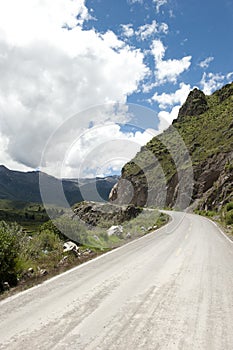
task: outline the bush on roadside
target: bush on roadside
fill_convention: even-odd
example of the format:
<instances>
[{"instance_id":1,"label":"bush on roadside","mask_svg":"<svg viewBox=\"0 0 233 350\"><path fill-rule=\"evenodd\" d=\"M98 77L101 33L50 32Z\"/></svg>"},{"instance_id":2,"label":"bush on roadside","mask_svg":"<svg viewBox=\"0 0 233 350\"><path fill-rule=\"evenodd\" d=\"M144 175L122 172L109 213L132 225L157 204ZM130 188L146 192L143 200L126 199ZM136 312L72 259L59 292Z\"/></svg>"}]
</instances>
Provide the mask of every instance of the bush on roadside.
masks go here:
<instances>
[{"instance_id":1,"label":"bush on roadside","mask_svg":"<svg viewBox=\"0 0 233 350\"><path fill-rule=\"evenodd\" d=\"M233 223L233 209L226 212L226 224L228 225L232 225Z\"/></svg>"},{"instance_id":2,"label":"bush on roadside","mask_svg":"<svg viewBox=\"0 0 233 350\"><path fill-rule=\"evenodd\" d=\"M15 223L9 224L3 221L0 221L0 289L2 292L4 282L8 282L11 287L17 284L17 277L18 261L20 249L21 242L23 239L24 235L21 227Z\"/></svg>"},{"instance_id":3,"label":"bush on roadside","mask_svg":"<svg viewBox=\"0 0 233 350\"><path fill-rule=\"evenodd\" d=\"M227 212L233 210L233 202L229 202L226 206L226 210Z\"/></svg>"},{"instance_id":4,"label":"bush on roadside","mask_svg":"<svg viewBox=\"0 0 233 350\"><path fill-rule=\"evenodd\" d=\"M75 242L80 245L87 244L88 244L88 240L87 231L85 225L81 222L79 220L70 218L69 216L64 215L53 221L56 226L66 239L69 239Z\"/></svg>"},{"instance_id":5,"label":"bush on roadside","mask_svg":"<svg viewBox=\"0 0 233 350\"><path fill-rule=\"evenodd\" d=\"M10 224L0 220L0 292L4 291L4 283L7 282L11 287L16 286L18 281L27 274L28 269L31 268L36 272L39 266L45 266L46 268L55 267L62 257L63 251L63 240L60 238L58 233L46 228L40 230L32 236L30 236L26 233L23 230L18 224L14 223Z\"/></svg>"}]
</instances>

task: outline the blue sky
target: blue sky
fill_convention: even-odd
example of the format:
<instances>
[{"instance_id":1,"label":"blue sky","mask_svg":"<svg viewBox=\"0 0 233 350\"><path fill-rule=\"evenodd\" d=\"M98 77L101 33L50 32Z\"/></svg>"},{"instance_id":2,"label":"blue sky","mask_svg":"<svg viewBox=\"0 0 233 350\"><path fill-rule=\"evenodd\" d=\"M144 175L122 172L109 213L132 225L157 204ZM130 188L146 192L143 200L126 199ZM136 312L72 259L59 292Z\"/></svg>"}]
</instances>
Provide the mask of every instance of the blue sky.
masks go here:
<instances>
[{"instance_id":1,"label":"blue sky","mask_svg":"<svg viewBox=\"0 0 233 350\"><path fill-rule=\"evenodd\" d=\"M149 0L120 0L116 1L106 0L88 0L86 3L88 7L92 9L92 14L94 18L86 23L87 28L95 27L97 31L104 33L109 30L113 31L119 37L130 45L140 49L145 53L145 60L152 73L155 68L153 58L150 53L153 40L160 40L166 49L164 59L182 59L182 57L191 56L189 68L184 70L177 78L175 83L169 81L157 85L147 93L139 92L128 97L128 102L138 103L147 105L153 108L158 108L157 103L150 99L155 91L159 94L165 93L174 92L178 89L180 83L184 83L204 89L209 93L213 91L229 81L233 81L233 75L229 76L233 69L232 65L233 59L233 49L231 41L231 33L233 33L233 1L227 0L220 1L182 0L177 1L171 0L157 1ZM146 36L143 38L136 34L140 27L147 25L150 26L155 20L158 28L164 22L167 26L167 32L156 30L152 31L151 35ZM123 27L128 25L135 33L128 37L124 36ZM153 80L154 76L149 76L147 81ZM205 85L203 75L206 74Z\"/></svg>"},{"instance_id":2,"label":"blue sky","mask_svg":"<svg viewBox=\"0 0 233 350\"><path fill-rule=\"evenodd\" d=\"M149 139L166 128L177 116L180 107L195 86L209 94L229 82L233 81L233 51L231 38L233 31L233 0L188 0L43 0L9 0L0 4L0 162L10 168L25 171L39 168L56 176L75 177L81 167L83 176L98 176L109 173L119 173L123 164L132 158ZM49 153L45 149L50 141Z\"/></svg>"}]
</instances>

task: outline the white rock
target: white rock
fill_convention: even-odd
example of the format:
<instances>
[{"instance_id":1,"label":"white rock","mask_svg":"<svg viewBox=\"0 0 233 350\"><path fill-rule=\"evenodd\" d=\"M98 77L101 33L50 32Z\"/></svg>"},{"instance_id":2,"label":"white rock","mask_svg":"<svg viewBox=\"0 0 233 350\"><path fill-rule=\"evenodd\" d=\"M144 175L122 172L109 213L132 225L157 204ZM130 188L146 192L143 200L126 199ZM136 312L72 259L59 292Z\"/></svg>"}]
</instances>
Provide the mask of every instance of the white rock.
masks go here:
<instances>
[{"instance_id":1,"label":"white rock","mask_svg":"<svg viewBox=\"0 0 233 350\"><path fill-rule=\"evenodd\" d=\"M67 262L68 258L68 256L64 256L60 261L58 264L59 265L63 265Z\"/></svg>"},{"instance_id":2,"label":"white rock","mask_svg":"<svg viewBox=\"0 0 233 350\"><path fill-rule=\"evenodd\" d=\"M67 252L72 251L77 254L79 250L79 248L76 244L71 241L67 241L69 242L64 243L63 248L63 252Z\"/></svg>"},{"instance_id":3,"label":"white rock","mask_svg":"<svg viewBox=\"0 0 233 350\"><path fill-rule=\"evenodd\" d=\"M45 269L40 269L40 271L39 272L41 276L44 276L48 274L48 271Z\"/></svg>"},{"instance_id":4,"label":"white rock","mask_svg":"<svg viewBox=\"0 0 233 350\"><path fill-rule=\"evenodd\" d=\"M108 236L110 236L115 235L119 237L122 236L123 232L123 227L120 225L116 225L118 226L111 226L107 231Z\"/></svg>"},{"instance_id":5,"label":"white rock","mask_svg":"<svg viewBox=\"0 0 233 350\"><path fill-rule=\"evenodd\" d=\"M126 236L127 239L130 239L131 237L131 233L129 231Z\"/></svg>"},{"instance_id":6,"label":"white rock","mask_svg":"<svg viewBox=\"0 0 233 350\"><path fill-rule=\"evenodd\" d=\"M3 284L3 288L5 292L6 291L10 289L10 286L8 282L4 282Z\"/></svg>"}]
</instances>

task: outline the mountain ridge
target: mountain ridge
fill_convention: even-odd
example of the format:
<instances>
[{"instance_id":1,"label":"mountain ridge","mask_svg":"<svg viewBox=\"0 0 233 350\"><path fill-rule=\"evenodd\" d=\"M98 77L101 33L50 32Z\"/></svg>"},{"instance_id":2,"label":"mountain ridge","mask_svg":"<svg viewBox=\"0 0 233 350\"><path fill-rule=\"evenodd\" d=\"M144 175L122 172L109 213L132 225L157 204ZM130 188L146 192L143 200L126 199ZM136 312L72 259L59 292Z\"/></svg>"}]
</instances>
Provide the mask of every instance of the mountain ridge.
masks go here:
<instances>
[{"instance_id":1,"label":"mountain ridge","mask_svg":"<svg viewBox=\"0 0 233 350\"><path fill-rule=\"evenodd\" d=\"M49 189L49 200L48 204L63 205L63 199L58 196L57 191L57 186L61 183L64 190L65 197L70 205L83 201L83 199L91 200L95 200L96 194L96 188L103 201L107 200L112 187L117 182L118 176L108 176L104 178L86 179L81 179L80 181L77 179L59 179L55 177L39 171L33 171L23 172L9 169L4 165L0 165L0 199L4 199L27 202L42 203L42 200L40 190L40 175L43 175L43 181ZM86 198L82 198L82 192L84 192Z\"/></svg>"}]
</instances>

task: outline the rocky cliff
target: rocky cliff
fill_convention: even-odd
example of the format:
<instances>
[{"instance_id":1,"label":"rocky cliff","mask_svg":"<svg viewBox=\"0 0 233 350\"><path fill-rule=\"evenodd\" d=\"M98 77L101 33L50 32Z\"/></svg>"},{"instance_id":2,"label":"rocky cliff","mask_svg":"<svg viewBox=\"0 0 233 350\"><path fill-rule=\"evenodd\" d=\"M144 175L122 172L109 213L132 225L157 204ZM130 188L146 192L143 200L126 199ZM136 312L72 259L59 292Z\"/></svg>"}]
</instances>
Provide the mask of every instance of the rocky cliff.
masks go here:
<instances>
[{"instance_id":1,"label":"rocky cliff","mask_svg":"<svg viewBox=\"0 0 233 350\"><path fill-rule=\"evenodd\" d=\"M209 96L197 89L191 91L186 101L179 111L178 117L168 129L158 136L154 138L128 163L123 167L120 179L111 192L110 199L118 203L131 203L141 206L164 206L184 208L191 204L195 208L219 210L224 205L232 200L233 194L233 82Z\"/></svg>"}]
</instances>

